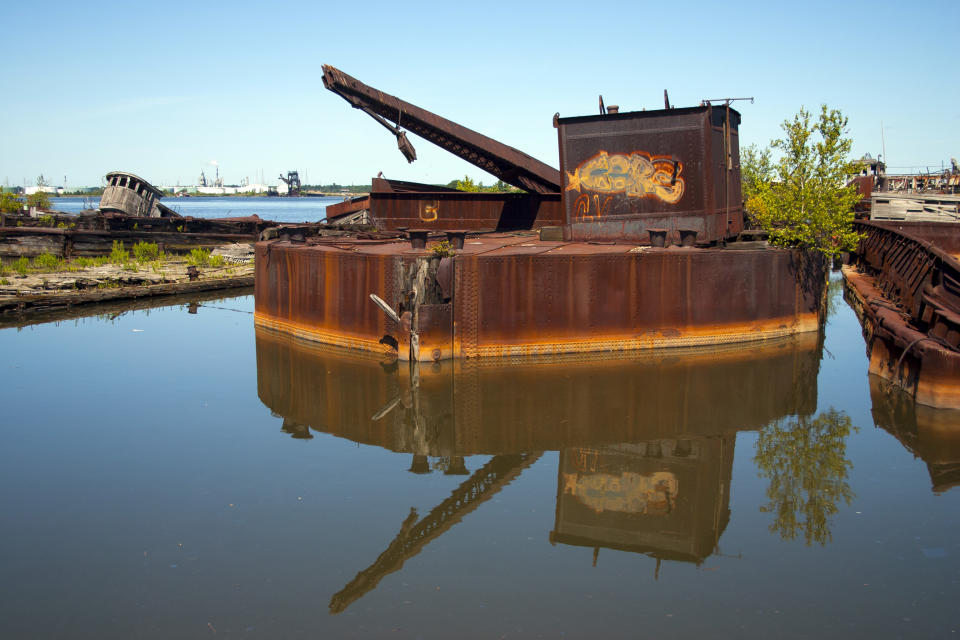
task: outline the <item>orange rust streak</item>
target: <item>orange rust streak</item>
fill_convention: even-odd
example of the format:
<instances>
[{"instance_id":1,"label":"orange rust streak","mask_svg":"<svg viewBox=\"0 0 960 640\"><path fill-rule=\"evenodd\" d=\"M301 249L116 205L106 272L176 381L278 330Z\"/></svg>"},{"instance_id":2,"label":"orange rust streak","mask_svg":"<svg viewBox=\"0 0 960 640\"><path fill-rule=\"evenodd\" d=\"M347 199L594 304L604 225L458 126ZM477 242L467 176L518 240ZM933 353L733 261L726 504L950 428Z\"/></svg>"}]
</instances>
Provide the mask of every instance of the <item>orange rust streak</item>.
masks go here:
<instances>
[{"instance_id":1,"label":"orange rust streak","mask_svg":"<svg viewBox=\"0 0 960 640\"><path fill-rule=\"evenodd\" d=\"M534 338L515 337L494 340L484 339L481 331L475 353L463 353L469 357L476 356L487 357L496 356L637 350L753 342L780 338L797 334L815 331L820 327L816 312L797 316L758 322L705 326L685 329L674 335L665 335L661 332L655 331L639 335L635 332L604 335L585 339L571 339L563 336L547 337L540 335ZM456 337L454 343L454 353L461 353L463 345Z\"/></svg>"},{"instance_id":2,"label":"orange rust streak","mask_svg":"<svg viewBox=\"0 0 960 640\"><path fill-rule=\"evenodd\" d=\"M304 340L309 340L326 344L369 351L384 352L386 348L380 343L378 338L360 336L336 329L326 328L294 322L273 317L261 312L255 312L254 321L257 327L291 335Z\"/></svg>"}]
</instances>

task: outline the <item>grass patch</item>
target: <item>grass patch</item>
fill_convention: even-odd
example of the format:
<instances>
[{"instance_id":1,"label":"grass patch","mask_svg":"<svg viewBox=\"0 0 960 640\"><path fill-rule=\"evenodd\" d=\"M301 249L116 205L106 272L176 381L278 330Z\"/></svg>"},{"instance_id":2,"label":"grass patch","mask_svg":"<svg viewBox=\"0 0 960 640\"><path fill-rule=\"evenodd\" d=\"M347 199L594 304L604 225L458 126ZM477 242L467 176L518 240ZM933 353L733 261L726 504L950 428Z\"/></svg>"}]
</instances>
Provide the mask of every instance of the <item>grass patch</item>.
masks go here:
<instances>
[{"instance_id":1,"label":"grass patch","mask_svg":"<svg viewBox=\"0 0 960 640\"><path fill-rule=\"evenodd\" d=\"M62 266L64 261L60 258L48 253L37 255L33 260L33 264L36 269L44 271L56 271Z\"/></svg>"},{"instance_id":2,"label":"grass patch","mask_svg":"<svg viewBox=\"0 0 960 640\"><path fill-rule=\"evenodd\" d=\"M114 264L121 265L130 261L129 252L124 247L124 242L115 240L113 241L111 253L108 260Z\"/></svg>"},{"instance_id":3,"label":"grass patch","mask_svg":"<svg viewBox=\"0 0 960 640\"><path fill-rule=\"evenodd\" d=\"M194 266L208 266L210 263L210 250L199 248L194 248L186 258L187 264Z\"/></svg>"},{"instance_id":4,"label":"grass patch","mask_svg":"<svg viewBox=\"0 0 960 640\"><path fill-rule=\"evenodd\" d=\"M143 263L155 260L160 256L159 248L157 244L148 242L136 242L133 247L133 254L138 263Z\"/></svg>"},{"instance_id":5,"label":"grass patch","mask_svg":"<svg viewBox=\"0 0 960 640\"><path fill-rule=\"evenodd\" d=\"M25 276L27 273L29 264L29 260L25 256L21 256L16 260L11 265L14 270L20 275Z\"/></svg>"}]
</instances>

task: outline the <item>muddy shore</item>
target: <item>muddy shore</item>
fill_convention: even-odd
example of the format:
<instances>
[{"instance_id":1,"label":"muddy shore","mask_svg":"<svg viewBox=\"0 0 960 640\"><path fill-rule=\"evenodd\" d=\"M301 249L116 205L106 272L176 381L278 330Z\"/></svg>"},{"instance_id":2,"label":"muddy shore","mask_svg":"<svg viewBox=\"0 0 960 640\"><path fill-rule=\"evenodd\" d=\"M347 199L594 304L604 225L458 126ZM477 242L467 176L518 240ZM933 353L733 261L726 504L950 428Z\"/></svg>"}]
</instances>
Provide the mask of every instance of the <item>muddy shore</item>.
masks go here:
<instances>
[{"instance_id":1,"label":"muddy shore","mask_svg":"<svg viewBox=\"0 0 960 640\"><path fill-rule=\"evenodd\" d=\"M15 273L8 264L0 281L0 319L20 318L70 309L77 306L116 301L251 287L254 283L254 265L248 255L249 245L231 245L213 251L211 255L222 257L212 265L192 265L188 256L165 256L160 260L138 263L132 261L122 264L110 263L79 267L74 263L63 263L59 269L45 270L32 269L26 273Z\"/></svg>"}]
</instances>

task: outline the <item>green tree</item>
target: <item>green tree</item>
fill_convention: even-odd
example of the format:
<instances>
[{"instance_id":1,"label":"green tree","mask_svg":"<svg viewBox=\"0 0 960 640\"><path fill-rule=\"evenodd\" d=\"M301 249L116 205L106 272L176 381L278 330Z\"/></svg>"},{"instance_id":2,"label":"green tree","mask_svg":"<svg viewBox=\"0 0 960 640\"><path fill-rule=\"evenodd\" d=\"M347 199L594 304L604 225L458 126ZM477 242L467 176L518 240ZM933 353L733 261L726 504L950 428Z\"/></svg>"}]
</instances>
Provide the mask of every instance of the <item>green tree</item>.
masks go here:
<instances>
[{"instance_id":1,"label":"green tree","mask_svg":"<svg viewBox=\"0 0 960 640\"><path fill-rule=\"evenodd\" d=\"M742 196L747 206L748 211L753 210L758 203L753 199L758 196L762 189L770 180L773 173L773 164L771 158L771 152L769 148L760 148L755 143L741 149L741 168Z\"/></svg>"},{"instance_id":2,"label":"green tree","mask_svg":"<svg viewBox=\"0 0 960 640\"><path fill-rule=\"evenodd\" d=\"M18 213L21 209L23 205L22 201L12 193L8 192L3 192L0 196L0 212L5 213Z\"/></svg>"},{"instance_id":3,"label":"green tree","mask_svg":"<svg viewBox=\"0 0 960 640\"><path fill-rule=\"evenodd\" d=\"M27 205L42 210L48 210L52 208L52 202L50 196L41 190L27 196Z\"/></svg>"},{"instance_id":4,"label":"green tree","mask_svg":"<svg viewBox=\"0 0 960 640\"><path fill-rule=\"evenodd\" d=\"M854 495L847 481L852 464L846 457L846 439L853 428L849 416L832 408L815 418L799 417L793 421L775 421L762 429L757 440L755 460L761 476L770 480L766 493L769 502L760 509L775 514L770 530L788 541L802 535L806 544L818 543L824 545L832 539L830 531L830 518L838 512L838 505L841 501L849 505Z\"/></svg>"},{"instance_id":5,"label":"green tree","mask_svg":"<svg viewBox=\"0 0 960 640\"><path fill-rule=\"evenodd\" d=\"M813 121L811 113L802 108L793 118L781 124L786 137L771 141L771 149L779 153L779 160L771 161L771 151L748 147L741 159L743 186L748 211L756 223L768 231L772 244L815 250L832 257L843 251L853 250L861 237L852 230L853 206L860 198L855 187L846 185L847 178L859 172L859 162L847 160L853 143L846 135L848 119L839 111L822 104L819 117Z\"/></svg>"},{"instance_id":6,"label":"green tree","mask_svg":"<svg viewBox=\"0 0 960 640\"><path fill-rule=\"evenodd\" d=\"M461 191L470 192L478 192L481 190L482 184L478 184L473 181L469 176L465 175L463 180L457 180L455 188Z\"/></svg>"}]
</instances>

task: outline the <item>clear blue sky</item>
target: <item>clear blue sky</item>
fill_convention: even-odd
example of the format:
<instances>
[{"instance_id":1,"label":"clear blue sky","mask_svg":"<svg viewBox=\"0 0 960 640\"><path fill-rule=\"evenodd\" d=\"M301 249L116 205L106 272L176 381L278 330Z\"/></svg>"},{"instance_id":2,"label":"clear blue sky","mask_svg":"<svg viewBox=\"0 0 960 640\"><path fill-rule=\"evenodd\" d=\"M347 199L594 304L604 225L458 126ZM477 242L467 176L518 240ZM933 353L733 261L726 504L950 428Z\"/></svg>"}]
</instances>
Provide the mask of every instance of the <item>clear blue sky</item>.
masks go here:
<instances>
[{"instance_id":1,"label":"clear blue sky","mask_svg":"<svg viewBox=\"0 0 960 640\"><path fill-rule=\"evenodd\" d=\"M193 183L202 168L212 174L214 160L229 184L264 173L270 183L290 168L306 172L311 183L363 183L380 171L390 178L443 183L466 174L489 185L493 177L411 134L419 160L407 165L388 132L321 85L321 64L331 64L373 86L516 147L558 167L557 137L550 118L596 113L597 94L624 110L661 107L664 87L677 107L694 105L704 98L755 96L756 104L742 103L741 144L765 143L780 134L779 124L803 106L816 110L824 102L849 116L854 155L881 153L881 121L891 167L937 167L960 153L960 92L955 70L960 49L960 1L913 3L896 2L708 3L589 2L431 3L400 2L224 3L209 2L123 3L77 2L9 3L4 10L0 52L4 82L0 179L19 185L42 173L55 184L96 186L109 169L130 170L157 184Z\"/></svg>"}]
</instances>

